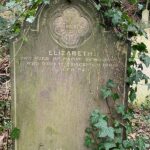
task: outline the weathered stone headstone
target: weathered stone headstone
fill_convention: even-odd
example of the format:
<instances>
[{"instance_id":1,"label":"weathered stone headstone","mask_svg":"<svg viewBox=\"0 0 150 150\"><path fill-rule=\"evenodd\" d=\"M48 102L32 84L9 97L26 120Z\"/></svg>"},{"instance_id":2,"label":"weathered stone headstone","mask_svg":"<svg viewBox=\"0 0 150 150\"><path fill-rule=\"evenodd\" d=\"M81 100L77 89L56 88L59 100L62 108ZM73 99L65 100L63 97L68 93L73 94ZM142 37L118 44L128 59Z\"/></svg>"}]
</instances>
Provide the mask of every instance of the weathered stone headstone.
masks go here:
<instances>
[{"instance_id":1,"label":"weathered stone headstone","mask_svg":"<svg viewBox=\"0 0 150 150\"><path fill-rule=\"evenodd\" d=\"M64 0L55 0L50 2L50 6L42 6L39 10L37 19L33 25L24 28L23 36L27 37L28 41L23 41L21 38L13 43L12 66L13 90L14 104L13 108L14 120L14 125L18 127L21 131L21 135L18 141L16 141L15 148L17 150L87 150L84 146L84 133L88 123L89 114L96 108L98 108L103 112L108 113L108 109L99 94L101 86L105 84L109 78L118 83L118 90L122 95L121 99L123 102L124 96L124 87L126 60L126 46L118 41L113 33L105 31L99 24L101 20L94 7L90 1L74 0L69 4Z\"/></svg>"}]
</instances>

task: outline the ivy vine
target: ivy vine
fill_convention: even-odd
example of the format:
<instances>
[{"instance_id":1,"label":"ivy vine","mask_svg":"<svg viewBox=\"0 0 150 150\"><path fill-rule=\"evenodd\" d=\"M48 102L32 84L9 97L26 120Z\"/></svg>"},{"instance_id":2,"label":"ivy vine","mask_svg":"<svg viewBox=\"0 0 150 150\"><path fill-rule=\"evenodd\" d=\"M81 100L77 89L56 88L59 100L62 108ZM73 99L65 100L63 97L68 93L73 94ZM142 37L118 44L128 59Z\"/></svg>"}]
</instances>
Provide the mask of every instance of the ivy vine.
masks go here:
<instances>
[{"instance_id":1,"label":"ivy vine","mask_svg":"<svg viewBox=\"0 0 150 150\"><path fill-rule=\"evenodd\" d=\"M131 121L133 118L133 110L128 107L128 104L133 104L136 98L137 87L138 83L144 80L146 85L148 85L148 89L150 89L150 84L148 83L149 77L143 73L143 65L149 68L150 64L150 59L146 45L143 43L135 43L132 39L132 37L141 36L147 37L145 32L139 25L136 19L129 15L123 8L122 1L116 0L98 0L95 4L96 8L103 17L104 21L103 26L108 29L111 28L115 32L119 39L123 40L130 43L131 47L130 51L128 53L128 60L127 77L126 81L128 96L128 102L127 106L121 105L117 105L116 101L120 98L118 93L113 93L113 88L115 88L115 83L111 80L108 81L105 86L103 86L101 90L101 94L106 102L109 110L110 116L103 115L99 110L92 111L90 118L90 126L86 130L85 145L92 150L111 150L109 149L118 150L125 150L129 149L136 150L146 150L147 147L142 136L135 139L133 139L129 136L132 134L132 125ZM127 2L131 5L133 5L139 9L139 13L142 9L142 5L136 0L130 0ZM115 105L115 110L112 112L108 102L110 99L114 101Z\"/></svg>"},{"instance_id":2,"label":"ivy vine","mask_svg":"<svg viewBox=\"0 0 150 150\"><path fill-rule=\"evenodd\" d=\"M143 137L141 136L140 136L135 139L131 138L132 132L132 125L131 121L134 117L133 113L134 113L132 109L128 108L127 110L124 104L118 104L119 96L119 94L115 92L117 86L112 80L108 80L108 81L105 86L103 86L100 92L103 97L104 101L105 100L109 110L109 116L102 114L99 110L95 110L91 113L90 118L90 126L85 130L86 134L85 139L85 146L90 149L93 150L129 150L127 149L134 150L146 150L146 145ZM110 100L114 101L115 106L113 107L116 109L112 109L109 105ZM124 138L123 134L124 134L123 130L125 130L127 137Z\"/></svg>"}]
</instances>

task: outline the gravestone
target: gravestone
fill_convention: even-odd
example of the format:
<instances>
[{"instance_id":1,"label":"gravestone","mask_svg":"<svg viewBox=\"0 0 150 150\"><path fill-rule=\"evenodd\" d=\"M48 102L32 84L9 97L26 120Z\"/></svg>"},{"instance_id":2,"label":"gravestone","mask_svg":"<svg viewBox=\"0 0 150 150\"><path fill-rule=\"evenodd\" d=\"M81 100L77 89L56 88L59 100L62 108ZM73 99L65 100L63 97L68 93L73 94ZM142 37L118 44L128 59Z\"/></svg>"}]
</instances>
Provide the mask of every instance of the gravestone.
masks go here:
<instances>
[{"instance_id":1,"label":"gravestone","mask_svg":"<svg viewBox=\"0 0 150 150\"><path fill-rule=\"evenodd\" d=\"M94 6L92 1L74 0L70 4L63 0L53 0L48 7L44 5L40 7L35 22L29 26L27 24L22 32L22 36L27 38L27 41L21 37L13 42L12 65L12 79L13 109L13 114L14 126L18 127L21 131L20 139L15 142L15 150L86 150L84 143L85 129L88 125L89 114L96 108L100 109L101 112L108 113L108 109L105 104L100 95L100 88L106 83L108 79L111 79L118 83L118 91L121 95L120 101L123 102L125 97L125 86L124 82L125 78L126 58L127 49L126 44L119 42L113 33L104 30L104 28L100 27L101 20Z\"/></svg>"}]
</instances>

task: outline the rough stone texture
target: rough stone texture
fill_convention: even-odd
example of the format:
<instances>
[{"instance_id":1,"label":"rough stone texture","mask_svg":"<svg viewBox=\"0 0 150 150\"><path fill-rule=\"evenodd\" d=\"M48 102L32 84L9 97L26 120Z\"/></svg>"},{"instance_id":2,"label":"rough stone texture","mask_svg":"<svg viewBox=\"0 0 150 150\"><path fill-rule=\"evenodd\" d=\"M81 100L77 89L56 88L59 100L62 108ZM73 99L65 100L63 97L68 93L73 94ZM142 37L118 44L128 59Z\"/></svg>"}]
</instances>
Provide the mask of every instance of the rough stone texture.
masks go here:
<instances>
[{"instance_id":1,"label":"rough stone texture","mask_svg":"<svg viewBox=\"0 0 150 150\"><path fill-rule=\"evenodd\" d=\"M56 1L51 1L51 5L48 7L41 7L36 21L34 27L26 27L23 33L27 37L28 41L22 41L22 37L20 40L13 42L12 64L12 79L13 77L12 90L14 101L13 111L14 117L14 125L21 129L21 134L20 138L16 143L15 150L87 150L84 146L84 141L85 129L88 125L89 114L98 107L102 112L109 113L105 103L99 94L101 86L105 84L109 78L118 83L118 91L121 95L120 101L124 101L124 87L126 60L126 53L127 49L125 43L120 43L112 33L104 30L99 24L100 20L94 7L89 1L78 1L74 0L72 4L67 4L62 0L58 0ZM72 13L63 13L67 11Z\"/></svg>"}]
</instances>

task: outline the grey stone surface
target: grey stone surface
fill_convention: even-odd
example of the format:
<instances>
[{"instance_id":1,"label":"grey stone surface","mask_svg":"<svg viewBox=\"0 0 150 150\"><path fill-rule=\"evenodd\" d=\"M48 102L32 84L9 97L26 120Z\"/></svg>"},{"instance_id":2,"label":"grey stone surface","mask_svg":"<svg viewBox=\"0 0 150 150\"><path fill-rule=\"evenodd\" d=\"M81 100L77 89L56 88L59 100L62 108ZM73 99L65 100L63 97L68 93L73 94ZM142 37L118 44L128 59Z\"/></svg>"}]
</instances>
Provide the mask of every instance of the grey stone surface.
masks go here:
<instances>
[{"instance_id":1,"label":"grey stone surface","mask_svg":"<svg viewBox=\"0 0 150 150\"><path fill-rule=\"evenodd\" d=\"M21 137L16 141L15 148L17 150L87 150L84 146L84 141L85 129L88 125L89 114L96 108L105 113L109 113L105 103L100 96L100 87L106 83L108 79L112 79L119 84L117 88L122 95L119 101L123 101L124 97L124 87L126 60L126 53L127 49L125 44L119 42L113 33L106 31L101 27L99 25L100 20L94 7L90 1L78 1L74 0L72 4L68 4L63 0L51 1L50 6L44 6L40 8L36 22L31 26L25 27L22 34L27 37L28 41L23 41L22 38L13 42L12 65L12 76L13 112L14 125L21 129Z\"/></svg>"}]
</instances>

